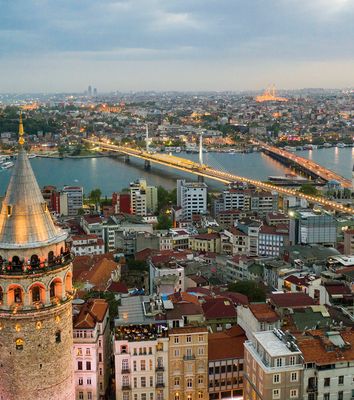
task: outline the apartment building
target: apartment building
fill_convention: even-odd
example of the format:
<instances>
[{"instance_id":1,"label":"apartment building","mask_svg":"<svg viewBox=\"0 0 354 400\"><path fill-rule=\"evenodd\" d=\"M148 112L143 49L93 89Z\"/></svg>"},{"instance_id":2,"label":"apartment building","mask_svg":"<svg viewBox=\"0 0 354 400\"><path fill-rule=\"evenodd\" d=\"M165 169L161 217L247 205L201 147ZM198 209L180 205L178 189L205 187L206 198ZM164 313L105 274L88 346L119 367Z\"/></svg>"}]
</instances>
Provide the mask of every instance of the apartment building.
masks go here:
<instances>
[{"instance_id":1,"label":"apartment building","mask_svg":"<svg viewBox=\"0 0 354 400\"><path fill-rule=\"evenodd\" d=\"M303 386L304 400L352 400L354 396L354 332L350 330L324 332L317 330L315 331L309 331L304 335L297 335L298 346L302 353L304 361L304 369Z\"/></svg>"},{"instance_id":2,"label":"apartment building","mask_svg":"<svg viewBox=\"0 0 354 400\"><path fill-rule=\"evenodd\" d=\"M287 225L275 225L277 226L262 225L259 230L258 239L258 255L264 256L277 257L279 256L282 249L289 244L289 231Z\"/></svg>"},{"instance_id":3,"label":"apartment building","mask_svg":"<svg viewBox=\"0 0 354 400\"><path fill-rule=\"evenodd\" d=\"M354 230L352 229L350 230L348 230L344 231L344 254L347 255L354 255Z\"/></svg>"},{"instance_id":4,"label":"apartment building","mask_svg":"<svg viewBox=\"0 0 354 400\"><path fill-rule=\"evenodd\" d=\"M140 179L130 184L130 200L131 212L136 215L143 216L156 212L157 208L158 201L157 196L157 188L152 186L148 186L145 179Z\"/></svg>"},{"instance_id":5,"label":"apartment building","mask_svg":"<svg viewBox=\"0 0 354 400\"><path fill-rule=\"evenodd\" d=\"M191 221L193 214L205 214L207 210L207 185L202 182L187 182L184 180L177 180L177 206L182 208L182 219L187 221Z\"/></svg>"},{"instance_id":6,"label":"apartment building","mask_svg":"<svg viewBox=\"0 0 354 400\"><path fill-rule=\"evenodd\" d=\"M292 335L283 333L281 330L276 329L271 331L255 332L253 341L244 342L245 351L244 360L245 358L244 378L244 400L276 400L303 399L303 389L302 384L303 380L304 368L302 354L296 343L295 339Z\"/></svg>"},{"instance_id":7,"label":"apartment building","mask_svg":"<svg viewBox=\"0 0 354 400\"><path fill-rule=\"evenodd\" d=\"M208 399L208 331L206 327L188 326L189 327L173 328L169 330L169 391L168 400L204 400Z\"/></svg>"},{"instance_id":8,"label":"apartment building","mask_svg":"<svg viewBox=\"0 0 354 400\"><path fill-rule=\"evenodd\" d=\"M208 339L209 395L209 400L231 399L238 400L243 398L243 385L244 343L247 339L243 330L237 325L232 328L221 332L209 334Z\"/></svg>"},{"instance_id":9,"label":"apartment building","mask_svg":"<svg viewBox=\"0 0 354 400\"><path fill-rule=\"evenodd\" d=\"M78 210L82 208L83 206L83 187L77 186L64 186L62 190L62 193L66 194L67 198L67 215L70 216L74 216L78 215Z\"/></svg>"},{"instance_id":10,"label":"apartment building","mask_svg":"<svg viewBox=\"0 0 354 400\"><path fill-rule=\"evenodd\" d=\"M92 254L93 255L104 254L105 248L103 240L96 235L92 234L93 235L76 235L72 236L72 243L71 250L74 254L79 256L84 255L88 255Z\"/></svg>"},{"instance_id":11,"label":"apartment building","mask_svg":"<svg viewBox=\"0 0 354 400\"><path fill-rule=\"evenodd\" d=\"M96 400L105 399L106 394L108 387L111 350L109 320L109 310L108 303L102 299L94 299L83 304L77 304L73 306L73 347L75 378L75 396L76 400Z\"/></svg>"},{"instance_id":12,"label":"apartment building","mask_svg":"<svg viewBox=\"0 0 354 400\"><path fill-rule=\"evenodd\" d=\"M115 366L116 400L168 400L168 343L167 326L158 324L153 323L146 325L142 324L136 325L125 325L117 326L115 330L114 348Z\"/></svg>"}]
</instances>

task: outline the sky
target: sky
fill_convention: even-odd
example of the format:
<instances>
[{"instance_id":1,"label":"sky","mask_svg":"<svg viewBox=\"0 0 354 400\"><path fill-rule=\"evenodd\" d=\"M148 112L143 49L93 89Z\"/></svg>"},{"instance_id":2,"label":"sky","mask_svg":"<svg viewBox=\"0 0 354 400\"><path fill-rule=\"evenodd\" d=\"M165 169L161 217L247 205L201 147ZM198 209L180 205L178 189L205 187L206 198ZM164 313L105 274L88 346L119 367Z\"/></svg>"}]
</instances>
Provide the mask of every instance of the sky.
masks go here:
<instances>
[{"instance_id":1,"label":"sky","mask_svg":"<svg viewBox=\"0 0 354 400\"><path fill-rule=\"evenodd\" d=\"M259 90L273 83L279 88L293 89L308 87L341 88L354 87L354 0L0 0L0 92L83 92L90 84L101 92L115 91L164 90Z\"/></svg>"}]
</instances>

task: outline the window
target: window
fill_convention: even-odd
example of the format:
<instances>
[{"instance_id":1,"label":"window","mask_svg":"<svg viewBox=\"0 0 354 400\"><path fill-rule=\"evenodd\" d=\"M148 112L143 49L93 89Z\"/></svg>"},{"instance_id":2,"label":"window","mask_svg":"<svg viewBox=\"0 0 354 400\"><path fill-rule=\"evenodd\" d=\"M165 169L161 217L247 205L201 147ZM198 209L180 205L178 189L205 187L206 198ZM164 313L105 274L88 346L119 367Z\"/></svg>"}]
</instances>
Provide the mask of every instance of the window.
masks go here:
<instances>
[{"instance_id":1,"label":"window","mask_svg":"<svg viewBox=\"0 0 354 400\"><path fill-rule=\"evenodd\" d=\"M186 338L186 342L189 343L193 342L192 341L192 338L189 334Z\"/></svg>"},{"instance_id":2,"label":"window","mask_svg":"<svg viewBox=\"0 0 354 400\"><path fill-rule=\"evenodd\" d=\"M203 377L201 374L198 378L198 384L203 384Z\"/></svg>"},{"instance_id":3,"label":"window","mask_svg":"<svg viewBox=\"0 0 354 400\"><path fill-rule=\"evenodd\" d=\"M296 356L291 356L289 362L290 365L295 365L296 363Z\"/></svg>"},{"instance_id":4,"label":"window","mask_svg":"<svg viewBox=\"0 0 354 400\"><path fill-rule=\"evenodd\" d=\"M149 361L149 370L151 371L153 368L153 363L151 359Z\"/></svg>"},{"instance_id":5,"label":"window","mask_svg":"<svg viewBox=\"0 0 354 400\"><path fill-rule=\"evenodd\" d=\"M150 385L150 387L153 387L153 378L151 375L149 379Z\"/></svg>"},{"instance_id":6,"label":"window","mask_svg":"<svg viewBox=\"0 0 354 400\"><path fill-rule=\"evenodd\" d=\"M179 343L179 337L177 336L175 337L174 338L174 343L177 344Z\"/></svg>"},{"instance_id":7,"label":"window","mask_svg":"<svg viewBox=\"0 0 354 400\"><path fill-rule=\"evenodd\" d=\"M180 396L177 392L174 396L174 400L180 400Z\"/></svg>"},{"instance_id":8,"label":"window","mask_svg":"<svg viewBox=\"0 0 354 400\"><path fill-rule=\"evenodd\" d=\"M122 370L128 370L128 359L123 359L122 362Z\"/></svg>"},{"instance_id":9,"label":"window","mask_svg":"<svg viewBox=\"0 0 354 400\"><path fill-rule=\"evenodd\" d=\"M19 339L16 340L16 350L23 350L23 348L24 340L19 338Z\"/></svg>"},{"instance_id":10,"label":"window","mask_svg":"<svg viewBox=\"0 0 354 400\"><path fill-rule=\"evenodd\" d=\"M298 373L296 372L292 372L290 377L290 381L292 382L296 382L298 379Z\"/></svg>"},{"instance_id":11,"label":"window","mask_svg":"<svg viewBox=\"0 0 354 400\"><path fill-rule=\"evenodd\" d=\"M86 361L86 370L91 370L91 362L90 361Z\"/></svg>"},{"instance_id":12,"label":"window","mask_svg":"<svg viewBox=\"0 0 354 400\"><path fill-rule=\"evenodd\" d=\"M339 376L338 379L338 384L340 385L344 384L344 376Z\"/></svg>"},{"instance_id":13,"label":"window","mask_svg":"<svg viewBox=\"0 0 354 400\"><path fill-rule=\"evenodd\" d=\"M80 386L83 385L83 378L79 378L78 381L78 383Z\"/></svg>"},{"instance_id":14,"label":"window","mask_svg":"<svg viewBox=\"0 0 354 400\"><path fill-rule=\"evenodd\" d=\"M56 343L60 343L61 341L61 331L56 331L55 336L55 341Z\"/></svg>"},{"instance_id":15,"label":"window","mask_svg":"<svg viewBox=\"0 0 354 400\"><path fill-rule=\"evenodd\" d=\"M146 387L146 377L141 377L141 387Z\"/></svg>"},{"instance_id":16,"label":"window","mask_svg":"<svg viewBox=\"0 0 354 400\"><path fill-rule=\"evenodd\" d=\"M86 355L90 355L90 348L86 348Z\"/></svg>"},{"instance_id":17,"label":"window","mask_svg":"<svg viewBox=\"0 0 354 400\"><path fill-rule=\"evenodd\" d=\"M83 400L84 398L84 396L83 392L79 392L79 400Z\"/></svg>"},{"instance_id":18,"label":"window","mask_svg":"<svg viewBox=\"0 0 354 400\"><path fill-rule=\"evenodd\" d=\"M198 350L198 355L204 355L204 348L203 347L199 347Z\"/></svg>"},{"instance_id":19,"label":"window","mask_svg":"<svg viewBox=\"0 0 354 400\"><path fill-rule=\"evenodd\" d=\"M145 360L141 360L140 363L140 367L141 371L145 371L146 369L146 362Z\"/></svg>"},{"instance_id":20,"label":"window","mask_svg":"<svg viewBox=\"0 0 354 400\"><path fill-rule=\"evenodd\" d=\"M87 398L88 400L92 400L92 392L88 392L87 394Z\"/></svg>"},{"instance_id":21,"label":"window","mask_svg":"<svg viewBox=\"0 0 354 400\"><path fill-rule=\"evenodd\" d=\"M180 386L180 378L179 377L175 377L174 380L174 386Z\"/></svg>"},{"instance_id":22,"label":"window","mask_svg":"<svg viewBox=\"0 0 354 400\"><path fill-rule=\"evenodd\" d=\"M280 383L280 374L274 374L273 377L273 382L274 384L279 383Z\"/></svg>"},{"instance_id":23,"label":"window","mask_svg":"<svg viewBox=\"0 0 354 400\"><path fill-rule=\"evenodd\" d=\"M339 391L338 394L338 400L343 400L344 397L342 396L344 396L343 391Z\"/></svg>"},{"instance_id":24,"label":"window","mask_svg":"<svg viewBox=\"0 0 354 400\"><path fill-rule=\"evenodd\" d=\"M330 393L324 393L324 395L323 399L326 400L330 400Z\"/></svg>"},{"instance_id":25,"label":"window","mask_svg":"<svg viewBox=\"0 0 354 400\"><path fill-rule=\"evenodd\" d=\"M190 379L187 379L187 386L188 388L192 388L193 384L192 379L188 378Z\"/></svg>"},{"instance_id":26,"label":"window","mask_svg":"<svg viewBox=\"0 0 354 400\"><path fill-rule=\"evenodd\" d=\"M198 399L203 399L203 394L204 393L200 392L198 394Z\"/></svg>"},{"instance_id":27,"label":"window","mask_svg":"<svg viewBox=\"0 0 354 400\"><path fill-rule=\"evenodd\" d=\"M273 389L273 399L279 399L280 397L280 389Z\"/></svg>"},{"instance_id":28,"label":"window","mask_svg":"<svg viewBox=\"0 0 354 400\"><path fill-rule=\"evenodd\" d=\"M98 356L99 363L100 362L104 361L103 360L102 355L102 353L99 353Z\"/></svg>"},{"instance_id":29,"label":"window","mask_svg":"<svg viewBox=\"0 0 354 400\"><path fill-rule=\"evenodd\" d=\"M296 389L291 389L290 392L290 398L298 398L298 390Z\"/></svg>"},{"instance_id":30,"label":"window","mask_svg":"<svg viewBox=\"0 0 354 400\"><path fill-rule=\"evenodd\" d=\"M78 356L82 356L82 349L80 348L77 349L77 354Z\"/></svg>"},{"instance_id":31,"label":"window","mask_svg":"<svg viewBox=\"0 0 354 400\"><path fill-rule=\"evenodd\" d=\"M324 386L326 387L330 386L330 378L328 377L326 378L324 378Z\"/></svg>"},{"instance_id":32,"label":"window","mask_svg":"<svg viewBox=\"0 0 354 400\"><path fill-rule=\"evenodd\" d=\"M174 352L175 357L178 357L180 354L179 349L175 349Z\"/></svg>"},{"instance_id":33,"label":"window","mask_svg":"<svg viewBox=\"0 0 354 400\"><path fill-rule=\"evenodd\" d=\"M87 385L91 385L91 378L88 378L87 381Z\"/></svg>"},{"instance_id":34,"label":"window","mask_svg":"<svg viewBox=\"0 0 354 400\"><path fill-rule=\"evenodd\" d=\"M123 392L123 400L129 400L129 392Z\"/></svg>"},{"instance_id":35,"label":"window","mask_svg":"<svg viewBox=\"0 0 354 400\"><path fill-rule=\"evenodd\" d=\"M276 361L276 367L281 367L282 365L282 359L280 358L278 358L274 361Z\"/></svg>"},{"instance_id":36,"label":"window","mask_svg":"<svg viewBox=\"0 0 354 400\"><path fill-rule=\"evenodd\" d=\"M134 388L137 388L137 379L138 378L134 377Z\"/></svg>"},{"instance_id":37,"label":"window","mask_svg":"<svg viewBox=\"0 0 354 400\"><path fill-rule=\"evenodd\" d=\"M204 335L199 335L198 340L200 342L204 342Z\"/></svg>"},{"instance_id":38,"label":"window","mask_svg":"<svg viewBox=\"0 0 354 400\"><path fill-rule=\"evenodd\" d=\"M83 370L83 365L82 361L78 361L78 368L76 369L80 370Z\"/></svg>"},{"instance_id":39,"label":"window","mask_svg":"<svg viewBox=\"0 0 354 400\"><path fill-rule=\"evenodd\" d=\"M147 396L146 393L142 393L141 396L141 400L147 400Z\"/></svg>"}]
</instances>

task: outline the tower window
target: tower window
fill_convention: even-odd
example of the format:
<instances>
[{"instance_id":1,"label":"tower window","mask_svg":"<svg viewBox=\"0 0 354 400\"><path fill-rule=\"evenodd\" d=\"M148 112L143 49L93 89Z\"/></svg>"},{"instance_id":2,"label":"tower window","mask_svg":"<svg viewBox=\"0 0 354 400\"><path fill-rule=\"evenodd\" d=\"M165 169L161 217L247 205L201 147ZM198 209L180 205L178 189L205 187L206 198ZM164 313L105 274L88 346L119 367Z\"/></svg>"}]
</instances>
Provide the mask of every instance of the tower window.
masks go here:
<instances>
[{"instance_id":1,"label":"tower window","mask_svg":"<svg viewBox=\"0 0 354 400\"><path fill-rule=\"evenodd\" d=\"M12 207L13 206L9 205L7 207L7 215L9 218L12 214Z\"/></svg>"},{"instance_id":2,"label":"tower window","mask_svg":"<svg viewBox=\"0 0 354 400\"><path fill-rule=\"evenodd\" d=\"M39 286L34 286L32 289L32 301L35 302L39 302L40 300L40 290Z\"/></svg>"},{"instance_id":3,"label":"tower window","mask_svg":"<svg viewBox=\"0 0 354 400\"><path fill-rule=\"evenodd\" d=\"M60 343L61 341L61 331L57 331L55 334L55 341L56 343Z\"/></svg>"},{"instance_id":4,"label":"tower window","mask_svg":"<svg viewBox=\"0 0 354 400\"><path fill-rule=\"evenodd\" d=\"M16 350L23 350L23 347L24 343L23 339L19 338L17 339L16 340Z\"/></svg>"}]
</instances>

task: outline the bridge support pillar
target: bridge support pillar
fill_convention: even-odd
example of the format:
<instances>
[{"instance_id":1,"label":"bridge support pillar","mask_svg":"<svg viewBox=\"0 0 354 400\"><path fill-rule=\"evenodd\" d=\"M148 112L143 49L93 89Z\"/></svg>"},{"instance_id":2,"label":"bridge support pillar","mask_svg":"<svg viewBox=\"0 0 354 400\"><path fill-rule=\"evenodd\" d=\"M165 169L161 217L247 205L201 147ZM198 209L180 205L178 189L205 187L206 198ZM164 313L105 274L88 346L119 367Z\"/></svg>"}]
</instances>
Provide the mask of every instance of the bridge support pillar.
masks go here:
<instances>
[{"instance_id":1,"label":"bridge support pillar","mask_svg":"<svg viewBox=\"0 0 354 400\"><path fill-rule=\"evenodd\" d=\"M129 163L130 161L130 156L128 155L124 155L124 161L125 163Z\"/></svg>"},{"instance_id":2,"label":"bridge support pillar","mask_svg":"<svg viewBox=\"0 0 354 400\"><path fill-rule=\"evenodd\" d=\"M204 182L204 176L200 175L198 175L198 182Z\"/></svg>"},{"instance_id":3,"label":"bridge support pillar","mask_svg":"<svg viewBox=\"0 0 354 400\"><path fill-rule=\"evenodd\" d=\"M150 160L145 160L144 167L145 170L149 170L151 169L151 165Z\"/></svg>"}]
</instances>

